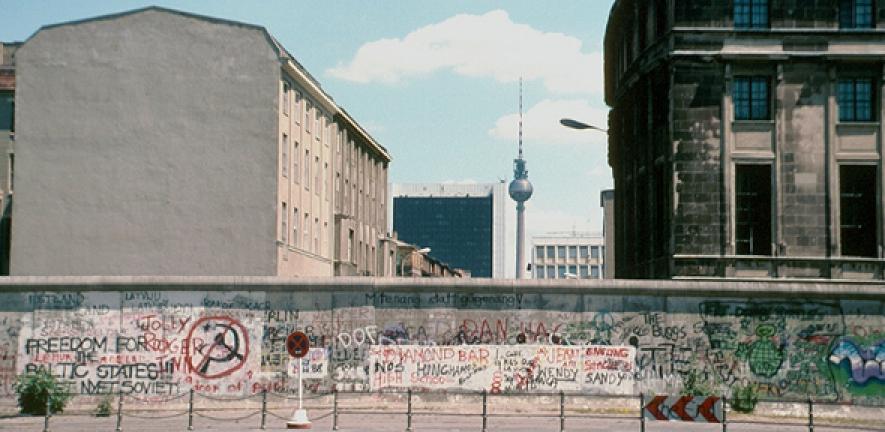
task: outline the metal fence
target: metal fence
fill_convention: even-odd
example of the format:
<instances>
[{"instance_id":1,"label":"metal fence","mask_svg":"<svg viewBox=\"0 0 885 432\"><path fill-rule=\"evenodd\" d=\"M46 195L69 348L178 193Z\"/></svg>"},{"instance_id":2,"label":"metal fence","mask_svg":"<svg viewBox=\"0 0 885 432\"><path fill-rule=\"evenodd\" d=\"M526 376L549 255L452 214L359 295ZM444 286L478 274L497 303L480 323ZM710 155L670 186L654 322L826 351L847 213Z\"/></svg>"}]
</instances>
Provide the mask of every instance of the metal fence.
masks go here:
<instances>
[{"instance_id":1,"label":"metal fence","mask_svg":"<svg viewBox=\"0 0 885 432\"><path fill-rule=\"evenodd\" d=\"M309 409L322 412L311 420L318 421L332 416L331 430L338 430L340 416L373 414L390 416L394 415L403 416L403 427L406 432L413 432L413 418L421 416L444 416L481 417L481 432L487 432L491 421L495 418L512 417L558 419L558 431L565 432L567 419L616 419L637 421L639 432L645 432L647 422L656 422L646 418L643 414L650 397L643 394L619 396L595 395L568 392L548 393L509 393L469 392L389 391L375 392L337 391L322 393L314 393L302 399L316 404ZM257 416L258 428L266 429L268 416L286 421L290 418L276 414L268 405L269 398L279 401L296 401L297 397L285 393L265 392L239 397L219 397L190 390L159 401L139 399L122 393L116 395L116 432L121 432L126 428L126 417L148 420L156 420L184 417L189 431L195 430L195 417L216 421L241 421ZM722 408L721 431L727 432L729 424L748 424L790 426L807 426L809 432L813 432L816 425L865 431L872 430L884 430L873 426L856 426L840 424L822 423L815 419L815 407L826 406L852 406L882 409L885 405L850 404L822 401L789 399L759 400L763 402L802 404L807 415L804 420L793 416L794 421L778 420L729 419L729 412L736 412L729 405L726 398L722 395ZM416 397L473 397L481 399L481 413L450 412L415 408L413 403ZM635 410L633 414L587 413L573 412L581 408L567 404L567 397L592 400L635 399ZM554 409L547 412L492 413L491 406L513 398L545 398L558 400L558 412ZM396 410L359 409L342 406L340 398L345 395L364 396L382 396L404 398L404 409ZM241 404L236 409L244 413L235 417L220 417L211 414L218 411L217 403L253 401L258 406L254 408L243 408ZM173 410L156 407L178 402L187 397L187 409ZM47 400L47 413L44 420L43 432L51 432L52 418ZM198 407L196 402L202 399L216 403L215 407ZM323 403L315 403L322 399Z\"/></svg>"}]
</instances>

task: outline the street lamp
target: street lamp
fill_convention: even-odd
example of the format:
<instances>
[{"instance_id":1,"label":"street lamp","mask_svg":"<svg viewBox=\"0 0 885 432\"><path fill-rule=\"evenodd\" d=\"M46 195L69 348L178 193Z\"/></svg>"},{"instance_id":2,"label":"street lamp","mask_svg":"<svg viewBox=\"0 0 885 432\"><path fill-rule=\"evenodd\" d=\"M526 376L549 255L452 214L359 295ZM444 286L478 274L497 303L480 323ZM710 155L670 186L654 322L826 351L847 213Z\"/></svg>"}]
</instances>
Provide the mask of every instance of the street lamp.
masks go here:
<instances>
[{"instance_id":1,"label":"street lamp","mask_svg":"<svg viewBox=\"0 0 885 432\"><path fill-rule=\"evenodd\" d=\"M581 130L590 129L599 131L608 134L608 130L572 119L566 118L562 118L559 123L566 127ZM603 236L605 240L605 246L606 254L614 254L614 244L609 242L606 233L609 229L605 227L612 225L604 220ZM615 263L613 259L609 266L607 262L604 267L613 271ZM569 278L570 273L566 273L566 278ZM613 226L610 230L614 230Z\"/></svg>"},{"instance_id":2,"label":"street lamp","mask_svg":"<svg viewBox=\"0 0 885 432\"><path fill-rule=\"evenodd\" d=\"M564 118L559 121L562 125L570 128L582 130L583 129L591 129L600 131L605 133L609 132L607 130L588 124L575 120L567 118Z\"/></svg>"}]
</instances>

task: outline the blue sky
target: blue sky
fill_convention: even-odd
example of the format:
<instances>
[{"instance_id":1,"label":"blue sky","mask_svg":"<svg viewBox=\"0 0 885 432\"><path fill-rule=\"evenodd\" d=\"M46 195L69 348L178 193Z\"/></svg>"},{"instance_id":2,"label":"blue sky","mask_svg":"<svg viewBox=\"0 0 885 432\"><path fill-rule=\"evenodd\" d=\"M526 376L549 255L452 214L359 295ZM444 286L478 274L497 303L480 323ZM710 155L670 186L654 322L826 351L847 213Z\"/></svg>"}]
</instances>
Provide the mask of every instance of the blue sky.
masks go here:
<instances>
[{"instance_id":1,"label":"blue sky","mask_svg":"<svg viewBox=\"0 0 885 432\"><path fill-rule=\"evenodd\" d=\"M320 81L324 89L382 143L394 157L390 169L391 182L489 182L512 178L512 161L517 151L518 76L524 76L525 154L535 194L527 204L527 230L529 235L552 231L601 230L600 190L613 187L603 132L566 130L557 123L560 117L571 117L605 127L606 108L602 99L601 41L612 0L502 1L362 0L308 1L196 1L0 0L0 41L23 41L41 26L154 5L265 26Z\"/></svg>"}]
</instances>

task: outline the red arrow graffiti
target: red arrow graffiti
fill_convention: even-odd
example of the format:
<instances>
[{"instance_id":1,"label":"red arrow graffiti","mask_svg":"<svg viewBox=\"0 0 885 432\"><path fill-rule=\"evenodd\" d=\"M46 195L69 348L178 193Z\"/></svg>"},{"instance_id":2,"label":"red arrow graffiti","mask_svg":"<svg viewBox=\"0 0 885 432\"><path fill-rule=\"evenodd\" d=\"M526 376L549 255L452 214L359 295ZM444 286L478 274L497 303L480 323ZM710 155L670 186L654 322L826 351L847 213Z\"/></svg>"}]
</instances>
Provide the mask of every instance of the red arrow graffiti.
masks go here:
<instances>
[{"instance_id":1,"label":"red arrow graffiti","mask_svg":"<svg viewBox=\"0 0 885 432\"><path fill-rule=\"evenodd\" d=\"M721 423L720 419L716 417L715 410L716 403L719 401L719 397L709 397L704 400L704 402L698 406L697 416L701 416L705 418L707 422L716 423Z\"/></svg>"},{"instance_id":2,"label":"red arrow graffiti","mask_svg":"<svg viewBox=\"0 0 885 432\"><path fill-rule=\"evenodd\" d=\"M665 414L660 411L660 406L664 403L667 398L667 395L660 395L654 397L646 406L645 408L655 419L660 420L668 420L668 418Z\"/></svg>"},{"instance_id":3,"label":"red arrow graffiti","mask_svg":"<svg viewBox=\"0 0 885 432\"><path fill-rule=\"evenodd\" d=\"M694 417L690 415L685 411L686 405L695 398L692 396L682 396L677 402L671 406L671 410L683 421L694 421Z\"/></svg>"}]
</instances>

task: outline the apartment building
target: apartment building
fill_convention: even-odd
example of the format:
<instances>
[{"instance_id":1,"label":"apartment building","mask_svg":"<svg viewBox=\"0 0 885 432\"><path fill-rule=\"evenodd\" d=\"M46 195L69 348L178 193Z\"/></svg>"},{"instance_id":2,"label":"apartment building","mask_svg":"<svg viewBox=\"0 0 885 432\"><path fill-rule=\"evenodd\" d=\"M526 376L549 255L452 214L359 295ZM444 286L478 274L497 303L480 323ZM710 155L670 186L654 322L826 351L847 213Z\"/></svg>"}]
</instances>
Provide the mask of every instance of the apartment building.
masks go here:
<instances>
[{"instance_id":1,"label":"apartment building","mask_svg":"<svg viewBox=\"0 0 885 432\"><path fill-rule=\"evenodd\" d=\"M603 236L598 233L571 231L573 232L550 233L532 237L532 279L602 279L605 272L605 248Z\"/></svg>"},{"instance_id":2,"label":"apartment building","mask_svg":"<svg viewBox=\"0 0 885 432\"><path fill-rule=\"evenodd\" d=\"M611 108L609 120L609 153L615 181L616 270L618 278L660 278L683 277L883 279L885 275L882 160L885 82L885 2L868 0L617 0L612 8L605 37L606 100Z\"/></svg>"},{"instance_id":3,"label":"apartment building","mask_svg":"<svg viewBox=\"0 0 885 432\"><path fill-rule=\"evenodd\" d=\"M19 67L16 98L17 197L13 210L11 269L12 275L228 275L331 276L336 274L338 219L336 173L344 155L356 144L375 166L374 175L385 178L390 155L335 103L320 85L263 27L154 7L43 27L24 43L15 56ZM366 221L356 213L356 224L374 227L377 243L387 221ZM350 178L361 194L375 176Z\"/></svg>"}]
</instances>

